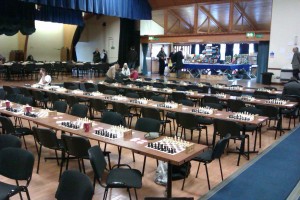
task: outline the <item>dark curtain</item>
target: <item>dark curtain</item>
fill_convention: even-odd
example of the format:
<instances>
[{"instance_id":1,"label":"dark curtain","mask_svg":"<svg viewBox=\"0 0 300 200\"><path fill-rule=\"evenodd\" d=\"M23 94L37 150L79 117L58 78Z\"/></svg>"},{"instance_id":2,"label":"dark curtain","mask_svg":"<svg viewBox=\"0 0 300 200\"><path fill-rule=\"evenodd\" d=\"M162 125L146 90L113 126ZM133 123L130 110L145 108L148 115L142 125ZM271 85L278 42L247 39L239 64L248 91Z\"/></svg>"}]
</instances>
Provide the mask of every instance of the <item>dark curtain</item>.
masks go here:
<instances>
[{"instance_id":1,"label":"dark curtain","mask_svg":"<svg viewBox=\"0 0 300 200\"><path fill-rule=\"evenodd\" d=\"M131 46L134 46L135 42L135 40L139 40L139 38L136 38L135 35L135 21L133 20L122 18L120 20L120 32L119 45L118 60L118 64L119 62L120 66L123 66L124 63L127 62L127 57Z\"/></svg>"},{"instance_id":2,"label":"dark curtain","mask_svg":"<svg viewBox=\"0 0 300 200\"><path fill-rule=\"evenodd\" d=\"M29 35L35 32L35 22L34 24L35 16L35 9L34 4L31 4L20 2L16 0L3 0L1 1L0 10L0 35L4 34L8 36L12 36L20 31L23 35Z\"/></svg>"},{"instance_id":3,"label":"dark curtain","mask_svg":"<svg viewBox=\"0 0 300 200\"><path fill-rule=\"evenodd\" d=\"M262 81L262 73L267 72L268 66L269 48L269 42L268 42L262 41L264 42L259 42L258 47L257 64L258 65L256 73L256 77L257 77L256 81L257 83L261 83Z\"/></svg>"},{"instance_id":4,"label":"dark curtain","mask_svg":"<svg viewBox=\"0 0 300 200\"><path fill-rule=\"evenodd\" d=\"M195 54L195 50L196 44L192 44L191 47L191 54Z\"/></svg>"},{"instance_id":5,"label":"dark curtain","mask_svg":"<svg viewBox=\"0 0 300 200\"><path fill-rule=\"evenodd\" d=\"M241 43L240 46L240 54L249 54L249 44L243 43Z\"/></svg>"},{"instance_id":6,"label":"dark curtain","mask_svg":"<svg viewBox=\"0 0 300 200\"><path fill-rule=\"evenodd\" d=\"M147 75L147 70L148 72L147 68L146 55L147 55L148 47L148 43L144 43L142 44L143 58L143 66L142 71L143 75Z\"/></svg>"},{"instance_id":7,"label":"dark curtain","mask_svg":"<svg viewBox=\"0 0 300 200\"><path fill-rule=\"evenodd\" d=\"M254 43L254 52L258 52L258 43Z\"/></svg>"},{"instance_id":8,"label":"dark curtain","mask_svg":"<svg viewBox=\"0 0 300 200\"><path fill-rule=\"evenodd\" d=\"M49 6L41 6L39 10L36 10L36 20L45 21L55 22L60 23L77 25L81 26L83 25L83 21L82 12L80 11L71 10L69 9L57 8Z\"/></svg>"},{"instance_id":9,"label":"dark curtain","mask_svg":"<svg viewBox=\"0 0 300 200\"><path fill-rule=\"evenodd\" d=\"M143 19L148 20L152 19L151 11L151 7L147 0L18 0L25 2L51 6L52 7L56 7L87 12L106 15L112 16L116 16L122 18L134 19L139 20Z\"/></svg>"},{"instance_id":10,"label":"dark curtain","mask_svg":"<svg viewBox=\"0 0 300 200\"><path fill-rule=\"evenodd\" d=\"M77 26L77 27L74 34L72 42L72 59L73 61L77 61L76 49L75 48L80 39L81 34L84 29L84 26Z\"/></svg>"},{"instance_id":11,"label":"dark curtain","mask_svg":"<svg viewBox=\"0 0 300 200\"><path fill-rule=\"evenodd\" d=\"M234 44L226 44L226 47L225 56L229 56L233 57L233 48Z\"/></svg>"},{"instance_id":12,"label":"dark curtain","mask_svg":"<svg viewBox=\"0 0 300 200\"><path fill-rule=\"evenodd\" d=\"M199 54L202 54L202 51L206 49L205 48L206 44L199 44Z\"/></svg>"}]
</instances>

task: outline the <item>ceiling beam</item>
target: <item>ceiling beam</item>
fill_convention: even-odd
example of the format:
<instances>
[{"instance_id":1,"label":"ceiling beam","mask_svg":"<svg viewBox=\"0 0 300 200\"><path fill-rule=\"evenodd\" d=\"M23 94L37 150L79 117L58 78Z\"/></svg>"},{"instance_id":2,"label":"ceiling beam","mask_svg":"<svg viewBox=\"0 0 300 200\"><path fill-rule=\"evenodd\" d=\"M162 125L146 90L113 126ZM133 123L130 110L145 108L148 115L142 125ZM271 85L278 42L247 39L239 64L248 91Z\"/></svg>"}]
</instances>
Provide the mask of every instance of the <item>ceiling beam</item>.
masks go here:
<instances>
[{"instance_id":1,"label":"ceiling beam","mask_svg":"<svg viewBox=\"0 0 300 200\"><path fill-rule=\"evenodd\" d=\"M199 6L199 7L203 13L211 19L222 31L226 31L226 28L223 27L221 23L216 20L212 15L205 7L201 6Z\"/></svg>"},{"instance_id":2,"label":"ceiling beam","mask_svg":"<svg viewBox=\"0 0 300 200\"><path fill-rule=\"evenodd\" d=\"M198 4L195 4L194 7L194 33L197 33L198 29Z\"/></svg>"},{"instance_id":3,"label":"ceiling beam","mask_svg":"<svg viewBox=\"0 0 300 200\"><path fill-rule=\"evenodd\" d=\"M233 0L230 1L229 17L229 24L228 31L231 32L233 31L233 20L234 8L234 4Z\"/></svg>"},{"instance_id":4,"label":"ceiling beam","mask_svg":"<svg viewBox=\"0 0 300 200\"><path fill-rule=\"evenodd\" d=\"M173 10L169 10L169 12L173 15L181 22L182 22L188 26L190 30L192 29L192 25L190 24L184 19L174 11Z\"/></svg>"},{"instance_id":5,"label":"ceiling beam","mask_svg":"<svg viewBox=\"0 0 300 200\"><path fill-rule=\"evenodd\" d=\"M179 20L178 19L174 22L176 23L173 23L173 24L167 31L168 34L171 30L176 24Z\"/></svg>"},{"instance_id":6,"label":"ceiling beam","mask_svg":"<svg viewBox=\"0 0 300 200\"><path fill-rule=\"evenodd\" d=\"M242 16L243 14L243 18L246 20L253 30L257 30L256 24L254 22L245 11L244 8L243 8L238 4L240 3L234 3L235 8L239 11Z\"/></svg>"},{"instance_id":7,"label":"ceiling beam","mask_svg":"<svg viewBox=\"0 0 300 200\"><path fill-rule=\"evenodd\" d=\"M202 26L208 21L208 17L206 17L206 19L202 22L198 28L198 31L196 32L200 32Z\"/></svg>"},{"instance_id":8,"label":"ceiling beam","mask_svg":"<svg viewBox=\"0 0 300 200\"><path fill-rule=\"evenodd\" d=\"M164 34L167 34L168 30L168 10L164 10Z\"/></svg>"}]
</instances>

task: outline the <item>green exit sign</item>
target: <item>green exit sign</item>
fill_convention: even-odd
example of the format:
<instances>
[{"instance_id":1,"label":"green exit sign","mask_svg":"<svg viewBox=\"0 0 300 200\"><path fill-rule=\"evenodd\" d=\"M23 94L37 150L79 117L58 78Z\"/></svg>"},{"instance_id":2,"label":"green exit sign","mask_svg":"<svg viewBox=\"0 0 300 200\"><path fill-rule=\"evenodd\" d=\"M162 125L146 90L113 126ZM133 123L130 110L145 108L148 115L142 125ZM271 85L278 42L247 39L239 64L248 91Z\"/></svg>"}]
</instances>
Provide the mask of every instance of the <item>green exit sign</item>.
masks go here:
<instances>
[{"instance_id":1,"label":"green exit sign","mask_svg":"<svg viewBox=\"0 0 300 200\"><path fill-rule=\"evenodd\" d=\"M263 34L256 34L256 38L263 38Z\"/></svg>"},{"instance_id":2,"label":"green exit sign","mask_svg":"<svg viewBox=\"0 0 300 200\"><path fill-rule=\"evenodd\" d=\"M255 37L255 33L253 32L247 32L246 35L247 38L254 38Z\"/></svg>"},{"instance_id":3,"label":"green exit sign","mask_svg":"<svg viewBox=\"0 0 300 200\"><path fill-rule=\"evenodd\" d=\"M160 39L152 36L149 36L148 40L149 39L151 41L155 40L159 40Z\"/></svg>"}]
</instances>

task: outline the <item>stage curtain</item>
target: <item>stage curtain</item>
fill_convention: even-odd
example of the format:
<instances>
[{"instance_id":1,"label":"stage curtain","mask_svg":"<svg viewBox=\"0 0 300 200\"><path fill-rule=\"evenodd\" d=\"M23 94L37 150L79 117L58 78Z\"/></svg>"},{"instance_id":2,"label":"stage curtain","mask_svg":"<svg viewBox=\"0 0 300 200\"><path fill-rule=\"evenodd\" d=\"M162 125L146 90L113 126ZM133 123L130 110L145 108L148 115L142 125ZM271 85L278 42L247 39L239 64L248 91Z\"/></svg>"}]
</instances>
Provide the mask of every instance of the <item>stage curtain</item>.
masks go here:
<instances>
[{"instance_id":1,"label":"stage curtain","mask_svg":"<svg viewBox=\"0 0 300 200\"><path fill-rule=\"evenodd\" d=\"M149 47L148 43L144 43L142 44L143 58L143 66L142 71L143 75L147 75L148 70L147 69L147 64L146 57L148 49L148 45Z\"/></svg>"},{"instance_id":2,"label":"stage curtain","mask_svg":"<svg viewBox=\"0 0 300 200\"><path fill-rule=\"evenodd\" d=\"M127 57L131 46L134 46L135 40L139 40L139 38L135 38L135 21L133 20L122 18L120 20L120 30L119 45L118 60L118 64L119 62L120 66L123 66L124 63L127 62Z\"/></svg>"},{"instance_id":3,"label":"stage curtain","mask_svg":"<svg viewBox=\"0 0 300 200\"><path fill-rule=\"evenodd\" d=\"M258 43L254 43L254 52L256 52L257 54L258 50Z\"/></svg>"},{"instance_id":4,"label":"stage curtain","mask_svg":"<svg viewBox=\"0 0 300 200\"><path fill-rule=\"evenodd\" d=\"M36 10L36 20L45 21L55 22L60 23L77 25L81 26L83 25L83 21L82 12L80 11L68 10L70 9L57 8L49 6L41 6L39 10Z\"/></svg>"},{"instance_id":5,"label":"stage curtain","mask_svg":"<svg viewBox=\"0 0 300 200\"><path fill-rule=\"evenodd\" d=\"M249 44L245 43L241 43L240 46L240 54L249 54Z\"/></svg>"},{"instance_id":6,"label":"stage curtain","mask_svg":"<svg viewBox=\"0 0 300 200\"><path fill-rule=\"evenodd\" d=\"M199 54L202 54L202 51L205 50L206 44L199 44Z\"/></svg>"},{"instance_id":7,"label":"stage curtain","mask_svg":"<svg viewBox=\"0 0 300 200\"><path fill-rule=\"evenodd\" d=\"M77 44L80 39L81 34L84 29L84 26L77 26L77 27L74 34L72 42L72 60L76 62L77 62L76 48L75 48Z\"/></svg>"},{"instance_id":8,"label":"stage curtain","mask_svg":"<svg viewBox=\"0 0 300 200\"><path fill-rule=\"evenodd\" d=\"M151 7L147 0L66 0L26 0L18 0L25 2L57 7L74 10L78 10L82 11L87 12L112 16L116 16L122 18L141 20L141 19L148 20L152 19L151 11Z\"/></svg>"},{"instance_id":9,"label":"stage curtain","mask_svg":"<svg viewBox=\"0 0 300 200\"><path fill-rule=\"evenodd\" d=\"M33 4L29 4L17 1L18 0L2 0L1 3L2 3L0 7L0 35L4 34L8 36L12 36L20 31L21 33L25 35L29 35L35 32L35 22L34 24L35 16L35 11L34 13L35 8Z\"/></svg>"},{"instance_id":10,"label":"stage curtain","mask_svg":"<svg viewBox=\"0 0 300 200\"><path fill-rule=\"evenodd\" d=\"M267 72L268 66L269 48L269 42L261 41L263 42L259 42L258 47L257 64L258 65L256 73L256 77L257 77L256 81L257 83L261 83L262 81L262 73Z\"/></svg>"},{"instance_id":11,"label":"stage curtain","mask_svg":"<svg viewBox=\"0 0 300 200\"><path fill-rule=\"evenodd\" d=\"M229 56L233 57L233 48L234 44L226 44L226 47L225 56Z\"/></svg>"}]
</instances>

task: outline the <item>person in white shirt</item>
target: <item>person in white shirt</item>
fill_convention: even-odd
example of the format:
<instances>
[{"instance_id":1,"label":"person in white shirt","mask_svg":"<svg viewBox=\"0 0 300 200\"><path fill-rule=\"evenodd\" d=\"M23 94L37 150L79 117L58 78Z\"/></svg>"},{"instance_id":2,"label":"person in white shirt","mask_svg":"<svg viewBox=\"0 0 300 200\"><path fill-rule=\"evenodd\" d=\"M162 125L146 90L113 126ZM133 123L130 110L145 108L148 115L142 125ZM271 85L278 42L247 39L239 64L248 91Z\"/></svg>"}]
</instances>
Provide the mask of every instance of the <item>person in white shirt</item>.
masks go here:
<instances>
[{"instance_id":1,"label":"person in white shirt","mask_svg":"<svg viewBox=\"0 0 300 200\"><path fill-rule=\"evenodd\" d=\"M47 75L47 73L45 69L43 68L41 68L40 71L41 78L38 84L43 85L49 85L51 83L52 79L50 75Z\"/></svg>"},{"instance_id":2,"label":"person in white shirt","mask_svg":"<svg viewBox=\"0 0 300 200\"><path fill-rule=\"evenodd\" d=\"M123 67L121 72L123 76L128 78L129 77L131 73L130 74L130 69L128 67L127 63L124 63Z\"/></svg>"}]
</instances>

